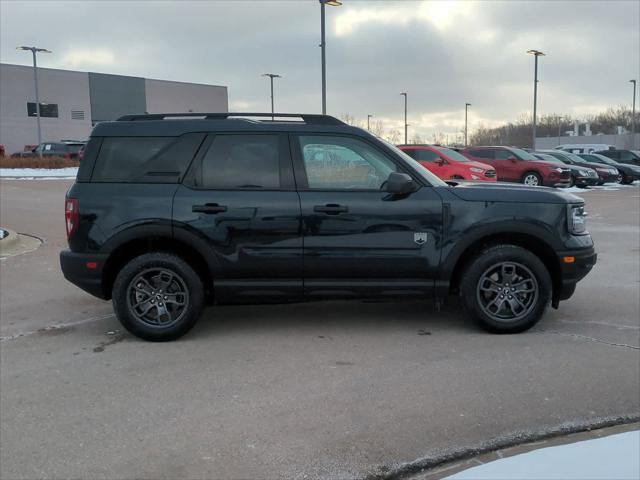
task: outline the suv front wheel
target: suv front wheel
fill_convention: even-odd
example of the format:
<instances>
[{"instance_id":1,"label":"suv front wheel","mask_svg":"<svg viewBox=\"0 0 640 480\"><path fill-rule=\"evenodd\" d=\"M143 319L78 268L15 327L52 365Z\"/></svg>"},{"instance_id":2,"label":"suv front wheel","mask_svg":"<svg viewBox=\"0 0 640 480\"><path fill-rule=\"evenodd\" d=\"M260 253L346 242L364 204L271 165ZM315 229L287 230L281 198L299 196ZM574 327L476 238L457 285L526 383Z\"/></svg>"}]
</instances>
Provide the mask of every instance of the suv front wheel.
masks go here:
<instances>
[{"instance_id":1,"label":"suv front wheel","mask_svg":"<svg viewBox=\"0 0 640 480\"><path fill-rule=\"evenodd\" d=\"M157 252L138 256L125 265L119 273L113 285L112 298L115 312L122 325L131 333L143 339L153 341L167 341L176 339L187 333L196 324L204 305L204 293L202 281L190 265L181 258L173 254Z\"/></svg>"},{"instance_id":2,"label":"suv front wheel","mask_svg":"<svg viewBox=\"0 0 640 480\"><path fill-rule=\"evenodd\" d=\"M500 245L486 249L473 259L463 275L460 291L463 305L472 318L484 329L496 333L517 333L529 329L539 321L551 300L552 290L551 278L546 267L538 257L529 251L513 245Z\"/></svg>"}]
</instances>

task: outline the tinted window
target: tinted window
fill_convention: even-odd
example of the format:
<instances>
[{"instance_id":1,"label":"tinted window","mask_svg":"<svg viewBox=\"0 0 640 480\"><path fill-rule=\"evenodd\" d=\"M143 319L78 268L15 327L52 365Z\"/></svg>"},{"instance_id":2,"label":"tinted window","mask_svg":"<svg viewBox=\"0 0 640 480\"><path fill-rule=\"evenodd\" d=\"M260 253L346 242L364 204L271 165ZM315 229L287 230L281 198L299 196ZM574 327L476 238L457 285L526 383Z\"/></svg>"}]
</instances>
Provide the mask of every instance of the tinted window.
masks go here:
<instances>
[{"instance_id":1,"label":"tinted window","mask_svg":"<svg viewBox=\"0 0 640 480\"><path fill-rule=\"evenodd\" d=\"M620 153L619 151L621 161L624 163L638 163L638 158L633 152L629 151L621 151Z\"/></svg>"},{"instance_id":2,"label":"tinted window","mask_svg":"<svg viewBox=\"0 0 640 480\"><path fill-rule=\"evenodd\" d=\"M515 154L509 150L497 149L495 152L495 158L499 160L505 160L515 156Z\"/></svg>"},{"instance_id":3,"label":"tinted window","mask_svg":"<svg viewBox=\"0 0 640 480\"><path fill-rule=\"evenodd\" d=\"M602 154L613 159L618 160L620 159L620 152L618 151L602 151L604 152L599 152Z\"/></svg>"},{"instance_id":4,"label":"tinted window","mask_svg":"<svg viewBox=\"0 0 640 480\"><path fill-rule=\"evenodd\" d=\"M252 188L263 188L267 189L280 188L280 168L279 139L277 135L216 135L207 152L203 158L199 175L196 175L196 184L204 188L219 189Z\"/></svg>"},{"instance_id":5,"label":"tinted window","mask_svg":"<svg viewBox=\"0 0 640 480\"><path fill-rule=\"evenodd\" d=\"M404 153L414 159L416 159L416 152L418 152L414 149L401 149Z\"/></svg>"},{"instance_id":6,"label":"tinted window","mask_svg":"<svg viewBox=\"0 0 640 480\"><path fill-rule=\"evenodd\" d=\"M390 159L366 143L356 139L344 137L318 136L300 136L299 139L309 188L361 190L379 189L390 173L396 171L396 166Z\"/></svg>"},{"instance_id":7,"label":"tinted window","mask_svg":"<svg viewBox=\"0 0 640 480\"><path fill-rule=\"evenodd\" d=\"M534 156L530 153L524 150L516 148L511 148L510 150L512 154L514 153L516 154L514 155L523 160L533 161L537 160L535 156Z\"/></svg>"},{"instance_id":8,"label":"tinted window","mask_svg":"<svg viewBox=\"0 0 640 480\"><path fill-rule=\"evenodd\" d=\"M202 141L204 134L187 134L178 138L172 137L108 137L103 139L92 176L92 182L127 182L150 183L176 183L185 171Z\"/></svg>"},{"instance_id":9,"label":"tinted window","mask_svg":"<svg viewBox=\"0 0 640 480\"><path fill-rule=\"evenodd\" d=\"M493 151L494 150L488 149L478 149L474 150L469 150L469 154L473 156L481 158L492 159L494 158Z\"/></svg>"},{"instance_id":10,"label":"tinted window","mask_svg":"<svg viewBox=\"0 0 640 480\"><path fill-rule=\"evenodd\" d=\"M435 162L439 160L440 158L438 154L432 151L428 150L415 150L415 154L414 158L419 161L431 162Z\"/></svg>"},{"instance_id":11,"label":"tinted window","mask_svg":"<svg viewBox=\"0 0 640 480\"><path fill-rule=\"evenodd\" d=\"M40 103L40 117L58 118L58 104L48 104ZM37 117L36 102L27 102L27 113L29 117Z\"/></svg>"}]
</instances>

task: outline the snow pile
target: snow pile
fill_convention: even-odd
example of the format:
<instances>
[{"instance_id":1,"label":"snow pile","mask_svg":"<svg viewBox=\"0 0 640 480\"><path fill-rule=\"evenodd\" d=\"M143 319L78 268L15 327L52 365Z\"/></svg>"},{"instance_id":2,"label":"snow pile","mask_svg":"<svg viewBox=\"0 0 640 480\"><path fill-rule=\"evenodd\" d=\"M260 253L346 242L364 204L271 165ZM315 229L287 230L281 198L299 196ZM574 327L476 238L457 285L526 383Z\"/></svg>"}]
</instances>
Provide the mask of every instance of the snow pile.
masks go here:
<instances>
[{"instance_id":1,"label":"snow pile","mask_svg":"<svg viewBox=\"0 0 640 480\"><path fill-rule=\"evenodd\" d=\"M7 231L0 228L0 239L6 238L5 237L9 234L8 233Z\"/></svg>"},{"instance_id":2,"label":"snow pile","mask_svg":"<svg viewBox=\"0 0 640 480\"><path fill-rule=\"evenodd\" d=\"M68 168L48 169L24 168L0 168L0 177L28 179L75 179L78 171L78 167L66 167Z\"/></svg>"},{"instance_id":3,"label":"snow pile","mask_svg":"<svg viewBox=\"0 0 640 480\"><path fill-rule=\"evenodd\" d=\"M597 479L637 480L640 476L640 430L636 430L591 440L539 449L511 457L501 459L462 471L447 478L447 480L477 480L481 479L508 480L540 479L538 480Z\"/></svg>"}]
</instances>

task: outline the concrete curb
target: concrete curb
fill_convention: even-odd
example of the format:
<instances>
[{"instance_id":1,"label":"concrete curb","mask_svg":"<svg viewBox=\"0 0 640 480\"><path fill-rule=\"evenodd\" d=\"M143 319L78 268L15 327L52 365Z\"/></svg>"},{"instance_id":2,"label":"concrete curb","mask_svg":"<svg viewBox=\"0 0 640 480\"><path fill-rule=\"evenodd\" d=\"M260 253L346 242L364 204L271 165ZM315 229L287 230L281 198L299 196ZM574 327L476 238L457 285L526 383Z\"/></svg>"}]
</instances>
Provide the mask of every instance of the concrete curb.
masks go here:
<instances>
[{"instance_id":1,"label":"concrete curb","mask_svg":"<svg viewBox=\"0 0 640 480\"><path fill-rule=\"evenodd\" d=\"M4 259L18 255L30 252L35 250L45 243L42 239L28 234L19 234L12 230L3 227L3 230L8 231L9 235L0 241L0 258Z\"/></svg>"},{"instance_id":2,"label":"concrete curb","mask_svg":"<svg viewBox=\"0 0 640 480\"><path fill-rule=\"evenodd\" d=\"M8 249L14 247L18 243L19 239L18 234L14 231L6 227L2 227L2 230L4 230L9 234L4 238L0 240L0 250Z\"/></svg>"}]
</instances>

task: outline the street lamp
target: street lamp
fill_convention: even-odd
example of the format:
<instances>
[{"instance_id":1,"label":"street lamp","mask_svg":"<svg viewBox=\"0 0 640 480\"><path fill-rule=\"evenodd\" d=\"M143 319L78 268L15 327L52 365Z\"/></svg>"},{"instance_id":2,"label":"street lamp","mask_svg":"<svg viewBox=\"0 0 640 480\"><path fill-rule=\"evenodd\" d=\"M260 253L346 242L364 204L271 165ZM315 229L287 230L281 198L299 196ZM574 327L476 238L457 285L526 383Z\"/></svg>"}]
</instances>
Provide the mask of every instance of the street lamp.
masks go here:
<instances>
[{"instance_id":1,"label":"street lamp","mask_svg":"<svg viewBox=\"0 0 640 480\"><path fill-rule=\"evenodd\" d=\"M534 55L535 59L534 78L534 94L533 117L533 132L532 147L535 152L536 146L536 131L537 97L537 87L538 79L537 81L538 63L538 56L546 56L543 52L536 50L530 50L526 53Z\"/></svg>"},{"instance_id":2,"label":"street lamp","mask_svg":"<svg viewBox=\"0 0 640 480\"><path fill-rule=\"evenodd\" d=\"M404 97L404 144L408 144L408 138L407 131L408 133L407 112L407 94L408 93L404 92L399 94Z\"/></svg>"},{"instance_id":3,"label":"street lamp","mask_svg":"<svg viewBox=\"0 0 640 480\"><path fill-rule=\"evenodd\" d=\"M371 119L373 115L369 114L367 116L367 130L370 131L370 119Z\"/></svg>"},{"instance_id":4,"label":"street lamp","mask_svg":"<svg viewBox=\"0 0 640 480\"><path fill-rule=\"evenodd\" d=\"M274 96L273 79L276 78L282 78L279 74L266 73L261 76L265 77L269 77L270 78L271 104L272 122L274 119Z\"/></svg>"},{"instance_id":5,"label":"street lamp","mask_svg":"<svg viewBox=\"0 0 640 480\"><path fill-rule=\"evenodd\" d=\"M322 114L326 116L326 61L325 48L326 44L325 39L325 6L339 6L343 4L337 0L319 0L321 8L321 56L322 78Z\"/></svg>"},{"instance_id":6,"label":"street lamp","mask_svg":"<svg viewBox=\"0 0 640 480\"><path fill-rule=\"evenodd\" d=\"M465 103L465 120L464 139L464 143L465 147L467 146L468 130L468 107L472 105L469 103Z\"/></svg>"},{"instance_id":7,"label":"street lamp","mask_svg":"<svg viewBox=\"0 0 640 480\"><path fill-rule=\"evenodd\" d=\"M634 79L628 81L633 84L633 92L632 113L632 121L631 125L632 131L632 140L634 147L635 145L635 137L633 137L633 134L635 134L635 116L636 94L636 85L637 81Z\"/></svg>"},{"instance_id":8,"label":"street lamp","mask_svg":"<svg viewBox=\"0 0 640 480\"><path fill-rule=\"evenodd\" d=\"M23 46L20 46L15 48L18 50L31 51L33 58L33 67L34 73L35 93L36 111L37 123L37 129L38 147L42 142L41 134L40 111L40 102L39 97L38 84L37 63L36 54L40 52L43 53L53 53L48 50L43 48ZM42 154L38 152L39 156Z\"/></svg>"}]
</instances>

